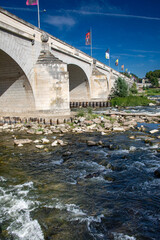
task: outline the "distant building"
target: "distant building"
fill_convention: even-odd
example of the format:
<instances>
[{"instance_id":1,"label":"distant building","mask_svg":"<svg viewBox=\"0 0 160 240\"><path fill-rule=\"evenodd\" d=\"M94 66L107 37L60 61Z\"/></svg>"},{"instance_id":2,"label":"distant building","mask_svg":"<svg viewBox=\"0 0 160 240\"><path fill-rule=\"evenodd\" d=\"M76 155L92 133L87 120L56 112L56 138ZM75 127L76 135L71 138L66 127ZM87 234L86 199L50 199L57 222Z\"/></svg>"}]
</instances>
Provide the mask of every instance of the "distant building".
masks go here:
<instances>
[{"instance_id":1,"label":"distant building","mask_svg":"<svg viewBox=\"0 0 160 240\"><path fill-rule=\"evenodd\" d=\"M151 84L147 78L143 78L141 83L136 83L137 85L137 87L139 91L143 91L143 87L151 87Z\"/></svg>"}]
</instances>

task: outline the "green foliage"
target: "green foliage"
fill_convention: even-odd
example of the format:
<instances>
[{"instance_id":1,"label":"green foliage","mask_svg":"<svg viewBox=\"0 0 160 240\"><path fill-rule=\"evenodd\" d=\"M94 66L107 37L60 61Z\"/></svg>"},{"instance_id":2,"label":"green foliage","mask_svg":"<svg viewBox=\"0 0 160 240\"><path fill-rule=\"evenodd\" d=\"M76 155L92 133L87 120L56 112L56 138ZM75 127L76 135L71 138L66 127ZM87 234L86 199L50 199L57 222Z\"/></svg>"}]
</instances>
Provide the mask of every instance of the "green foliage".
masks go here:
<instances>
[{"instance_id":1,"label":"green foliage","mask_svg":"<svg viewBox=\"0 0 160 240\"><path fill-rule=\"evenodd\" d=\"M66 123L72 128L74 128L74 124L75 123L71 122Z\"/></svg>"},{"instance_id":2,"label":"green foliage","mask_svg":"<svg viewBox=\"0 0 160 240\"><path fill-rule=\"evenodd\" d=\"M77 117L84 117L88 120L91 120L96 118L100 115L96 114L94 114L92 108L88 108L86 109L83 108L79 109L77 113Z\"/></svg>"},{"instance_id":3,"label":"green foliage","mask_svg":"<svg viewBox=\"0 0 160 240\"><path fill-rule=\"evenodd\" d=\"M131 88L130 87L130 92L133 94L137 94L138 92L136 83L134 82Z\"/></svg>"},{"instance_id":4,"label":"green foliage","mask_svg":"<svg viewBox=\"0 0 160 240\"><path fill-rule=\"evenodd\" d=\"M145 89L145 94L149 95L147 96L156 95L160 95L160 88L152 88L148 89Z\"/></svg>"},{"instance_id":5,"label":"green foliage","mask_svg":"<svg viewBox=\"0 0 160 240\"><path fill-rule=\"evenodd\" d=\"M160 78L160 70L156 70L154 71L150 71L146 73L146 79L147 77L150 81L151 77L153 77Z\"/></svg>"},{"instance_id":6,"label":"green foliage","mask_svg":"<svg viewBox=\"0 0 160 240\"><path fill-rule=\"evenodd\" d=\"M116 81L115 84L115 90L113 96L116 97L126 97L128 94L128 86L125 80L119 77Z\"/></svg>"},{"instance_id":7,"label":"green foliage","mask_svg":"<svg viewBox=\"0 0 160 240\"><path fill-rule=\"evenodd\" d=\"M153 87L159 87L159 85L157 77L151 77L150 80Z\"/></svg>"},{"instance_id":8,"label":"green foliage","mask_svg":"<svg viewBox=\"0 0 160 240\"><path fill-rule=\"evenodd\" d=\"M92 114L93 111L91 107L88 107L87 110L88 113L91 114Z\"/></svg>"},{"instance_id":9,"label":"green foliage","mask_svg":"<svg viewBox=\"0 0 160 240\"><path fill-rule=\"evenodd\" d=\"M159 87L158 78L160 78L160 70L156 70L152 72L152 71L147 72L146 74L146 78L148 78L151 83L153 87Z\"/></svg>"},{"instance_id":10,"label":"green foliage","mask_svg":"<svg viewBox=\"0 0 160 240\"><path fill-rule=\"evenodd\" d=\"M143 86L143 90L148 90L149 88L149 86Z\"/></svg>"},{"instance_id":11,"label":"green foliage","mask_svg":"<svg viewBox=\"0 0 160 240\"><path fill-rule=\"evenodd\" d=\"M129 78L131 78L131 74L130 74L127 72L122 72L120 73Z\"/></svg>"},{"instance_id":12,"label":"green foliage","mask_svg":"<svg viewBox=\"0 0 160 240\"><path fill-rule=\"evenodd\" d=\"M79 117L83 117L85 114L84 109L79 109L77 115Z\"/></svg>"},{"instance_id":13,"label":"green foliage","mask_svg":"<svg viewBox=\"0 0 160 240\"><path fill-rule=\"evenodd\" d=\"M86 113L86 118L87 120L91 120L97 118L98 118L99 115L98 114L88 113L87 115Z\"/></svg>"},{"instance_id":14,"label":"green foliage","mask_svg":"<svg viewBox=\"0 0 160 240\"><path fill-rule=\"evenodd\" d=\"M111 105L114 106L119 106L123 107L130 106L145 106L149 104L151 102L155 102L150 100L147 97L143 96L129 96L127 97L118 97L111 99Z\"/></svg>"}]
</instances>

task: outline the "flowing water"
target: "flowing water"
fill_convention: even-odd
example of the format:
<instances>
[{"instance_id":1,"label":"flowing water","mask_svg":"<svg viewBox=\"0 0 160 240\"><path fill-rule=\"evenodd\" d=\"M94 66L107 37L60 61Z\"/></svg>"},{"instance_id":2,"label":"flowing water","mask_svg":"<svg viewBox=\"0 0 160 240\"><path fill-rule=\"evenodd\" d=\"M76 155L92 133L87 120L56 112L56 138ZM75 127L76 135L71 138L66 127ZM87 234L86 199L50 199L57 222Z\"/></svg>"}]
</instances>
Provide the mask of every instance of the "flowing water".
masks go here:
<instances>
[{"instance_id":1,"label":"flowing water","mask_svg":"<svg viewBox=\"0 0 160 240\"><path fill-rule=\"evenodd\" d=\"M95 111L93 112L98 113L104 113L109 110L116 111L114 112L118 112L121 111L119 112L134 113L140 113L145 114L143 113L149 114L153 114L157 115L158 114L159 116L160 112L160 105L155 105L157 106L144 106L146 107L142 106L133 107L119 108L121 109L115 108L99 108L95 109Z\"/></svg>"},{"instance_id":2,"label":"flowing water","mask_svg":"<svg viewBox=\"0 0 160 240\"><path fill-rule=\"evenodd\" d=\"M41 240L45 239L68 240L90 240L94 239L123 240L160 240L160 179L154 177L154 172L160 165L160 154L158 150L159 145L157 141L150 145L144 141L145 136L149 133L147 128L146 133L137 131L129 131L125 133L114 133L110 135L102 135L99 133L69 134L59 137L69 143L65 146L54 147L52 151L46 152L43 150L35 150L34 146L23 147L23 148L14 147L12 137L8 134L1 133L0 144L0 239L17 240ZM100 141L104 142L102 146L87 146L86 140ZM152 124L145 126L154 128L160 126ZM130 139L131 134L135 136L135 139ZM49 137L55 139L56 135Z\"/></svg>"}]
</instances>

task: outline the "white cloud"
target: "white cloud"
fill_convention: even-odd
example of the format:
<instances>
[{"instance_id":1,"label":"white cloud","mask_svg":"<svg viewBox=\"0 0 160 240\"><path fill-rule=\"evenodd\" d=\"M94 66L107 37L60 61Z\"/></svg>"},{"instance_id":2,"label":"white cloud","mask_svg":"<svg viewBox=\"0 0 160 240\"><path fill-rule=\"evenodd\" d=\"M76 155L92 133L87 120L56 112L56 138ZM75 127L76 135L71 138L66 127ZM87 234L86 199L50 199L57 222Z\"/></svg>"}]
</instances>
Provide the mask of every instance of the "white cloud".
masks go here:
<instances>
[{"instance_id":1,"label":"white cloud","mask_svg":"<svg viewBox=\"0 0 160 240\"><path fill-rule=\"evenodd\" d=\"M48 16L44 21L49 24L57 27L61 27L65 26L70 27L74 26L76 22L75 21L72 17L60 16Z\"/></svg>"},{"instance_id":2,"label":"white cloud","mask_svg":"<svg viewBox=\"0 0 160 240\"><path fill-rule=\"evenodd\" d=\"M128 49L129 51L143 53L154 53L159 54L160 52L160 51L144 50L140 50L132 49Z\"/></svg>"},{"instance_id":3,"label":"white cloud","mask_svg":"<svg viewBox=\"0 0 160 240\"><path fill-rule=\"evenodd\" d=\"M135 57L144 58L146 56L141 54L136 55L124 53L122 53L118 55L123 56Z\"/></svg>"},{"instance_id":4,"label":"white cloud","mask_svg":"<svg viewBox=\"0 0 160 240\"><path fill-rule=\"evenodd\" d=\"M37 12L37 8L29 8L25 7L27 8L12 7L8 7L2 6L3 9L10 10L23 11L36 12Z\"/></svg>"},{"instance_id":5,"label":"white cloud","mask_svg":"<svg viewBox=\"0 0 160 240\"><path fill-rule=\"evenodd\" d=\"M25 8L13 7L8 7L2 6L3 9L8 10L22 11L33 12L37 12L37 7L36 7L32 8L34 7L30 8L26 7ZM45 10L40 10L40 12L45 12Z\"/></svg>"},{"instance_id":6,"label":"white cloud","mask_svg":"<svg viewBox=\"0 0 160 240\"><path fill-rule=\"evenodd\" d=\"M107 16L115 17L128 18L133 18L140 19L149 20L153 20L160 21L160 18L154 17L140 16L136 15L120 14L116 13L112 13L106 12L108 13L102 12L96 11L98 12L93 11L77 10L73 10L67 9L69 10L64 10L68 12L73 13L84 15L92 15Z\"/></svg>"}]
</instances>

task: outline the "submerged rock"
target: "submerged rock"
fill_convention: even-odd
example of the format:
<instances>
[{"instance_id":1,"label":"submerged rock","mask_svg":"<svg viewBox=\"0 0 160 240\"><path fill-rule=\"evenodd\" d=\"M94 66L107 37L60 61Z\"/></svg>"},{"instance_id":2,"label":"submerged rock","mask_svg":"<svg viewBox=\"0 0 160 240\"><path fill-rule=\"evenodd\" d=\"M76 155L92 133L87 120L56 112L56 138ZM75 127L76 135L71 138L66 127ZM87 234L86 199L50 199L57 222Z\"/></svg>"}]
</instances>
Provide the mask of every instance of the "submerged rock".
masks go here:
<instances>
[{"instance_id":1,"label":"submerged rock","mask_svg":"<svg viewBox=\"0 0 160 240\"><path fill-rule=\"evenodd\" d=\"M154 170L156 171L154 173L155 177L160 178L160 168L156 169L158 170Z\"/></svg>"},{"instance_id":2,"label":"submerged rock","mask_svg":"<svg viewBox=\"0 0 160 240\"><path fill-rule=\"evenodd\" d=\"M109 176L104 176L104 179L107 181L111 182L115 181L115 179Z\"/></svg>"},{"instance_id":3,"label":"submerged rock","mask_svg":"<svg viewBox=\"0 0 160 240\"><path fill-rule=\"evenodd\" d=\"M66 151L68 152L63 153L63 156L70 156L72 153L70 151Z\"/></svg>"},{"instance_id":4,"label":"submerged rock","mask_svg":"<svg viewBox=\"0 0 160 240\"><path fill-rule=\"evenodd\" d=\"M90 178L97 177L100 175L100 172L94 172L96 173L89 174L85 176L86 179Z\"/></svg>"}]
</instances>

